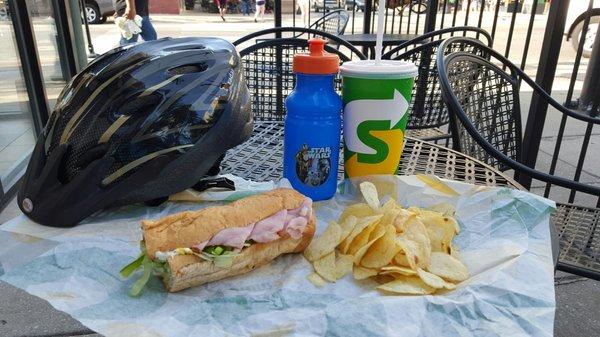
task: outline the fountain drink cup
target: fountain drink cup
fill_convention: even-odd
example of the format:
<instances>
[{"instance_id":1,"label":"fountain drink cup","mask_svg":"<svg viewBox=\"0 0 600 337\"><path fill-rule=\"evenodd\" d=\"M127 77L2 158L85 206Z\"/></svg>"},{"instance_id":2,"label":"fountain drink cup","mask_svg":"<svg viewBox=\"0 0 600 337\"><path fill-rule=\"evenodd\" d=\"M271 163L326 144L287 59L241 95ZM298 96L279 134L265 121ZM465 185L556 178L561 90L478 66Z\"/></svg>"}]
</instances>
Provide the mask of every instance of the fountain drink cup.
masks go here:
<instances>
[{"instance_id":1,"label":"fountain drink cup","mask_svg":"<svg viewBox=\"0 0 600 337\"><path fill-rule=\"evenodd\" d=\"M409 62L385 60L378 61L372 60L359 60L344 63L340 69L343 80L342 98L344 105L343 125L344 139L344 161L346 177L352 177L377 174L395 174L398 169L404 144L404 135L408 118L414 79L418 72L417 66Z\"/></svg>"}]
</instances>

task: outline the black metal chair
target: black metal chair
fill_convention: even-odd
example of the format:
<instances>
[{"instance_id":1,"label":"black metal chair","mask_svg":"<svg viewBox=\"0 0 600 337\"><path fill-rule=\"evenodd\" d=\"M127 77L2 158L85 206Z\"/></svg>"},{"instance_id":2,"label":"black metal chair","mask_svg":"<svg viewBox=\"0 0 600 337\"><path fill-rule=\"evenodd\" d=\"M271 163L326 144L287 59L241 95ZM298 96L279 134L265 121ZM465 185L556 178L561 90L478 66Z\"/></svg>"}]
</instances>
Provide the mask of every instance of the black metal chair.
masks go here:
<instances>
[{"instance_id":1,"label":"black metal chair","mask_svg":"<svg viewBox=\"0 0 600 337\"><path fill-rule=\"evenodd\" d=\"M324 15L309 26L310 29L314 29L334 35L343 35L345 31L347 24L349 20L349 15L347 11L343 9L339 9L330 12Z\"/></svg>"},{"instance_id":2,"label":"black metal chair","mask_svg":"<svg viewBox=\"0 0 600 337\"><path fill-rule=\"evenodd\" d=\"M587 203L597 203L595 207L578 206L571 203L557 203L557 210L552 217L560 242L557 269L575 274L600 280L600 208L600 187L579 182L577 177L573 179L557 175L550 167L550 174L525 165L522 151L523 139L521 131L520 88L526 83L535 93L560 113L571 119L582 122L600 125L600 117L568 109L556 101L520 69L498 53L482 44L480 46L487 54L489 59L466 52L447 53L447 47L465 38L455 37L445 41L440 45L436 58L442 92L451 115L451 121L453 144L456 149L497 167L514 170L516 178L523 182L531 178L535 184L532 189L543 189L545 184L544 196L549 197L550 188L560 191L567 191L572 195L578 192L580 201Z\"/></svg>"},{"instance_id":3,"label":"black metal chair","mask_svg":"<svg viewBox=\"0 0 600 337\"><path fill-rule=\"evenodd\" d=\"M439 83L435 63L435 53L443 40L454 35L471 36L481 39L491 48L493 40L485 30L475 27L464 26L448 28L430 32L419 37L398 45L384 54L382 59L403 60L412 62L419 68L419 73L415 80L411 104L411 112L407 125L407 135L424 140L450 139L449 133L441 129L449 123L449 116L440 93ZM448 52L460 50L475 52L477 44L466 42L457 42L452 45Z\"/></svg>"},{"instance_id":4,"label":"black metal chair","mask_svg":"<svg viewBox=\"0 0 600 337\"><path fill-rule=\"evenodd\" d=\"M262 121L282 121L285 115L285 108L284 103L285 99L295 86L295 77L292 70L293 55L302 52L308 52L308 39L296 37L303 36L320 37L333 43L325 46L326 51L337 54L342 62L354 59L365 59L364 55L354 46L337 36L324 32L312 29L293 27L281 27L268 29L250 34L239 39L232 44L246 47L239 49L245 71L245 79L253 97L252 107L255 120ZM341 93L341 77L337 76L334 83Z\"/></svg>"}]
</instances>

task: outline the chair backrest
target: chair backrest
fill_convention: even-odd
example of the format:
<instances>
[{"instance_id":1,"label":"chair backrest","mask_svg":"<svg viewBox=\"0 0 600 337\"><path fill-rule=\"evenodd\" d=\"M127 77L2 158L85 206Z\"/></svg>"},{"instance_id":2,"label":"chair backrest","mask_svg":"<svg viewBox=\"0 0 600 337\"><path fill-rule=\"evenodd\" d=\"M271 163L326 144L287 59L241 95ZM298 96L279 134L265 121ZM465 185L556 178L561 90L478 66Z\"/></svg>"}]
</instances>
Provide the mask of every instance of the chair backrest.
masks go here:
<instances>
[{"instance_id":1,"label":"chair backrest","mask_svg":"<svg viewBox=\"0 0 600 337\"><path fill-rule=\"evenodd\" d=\"M339 9L330 12L324 15L309 26L309 28L317 30L328 33L334 35L343 35L349 19L349 15L347 11L343 9Z\"/></svg>"},{"instance_id":2,"label":"chair backrest","mask_svg":"<svg viewBox=\"0 0 600 337\"><path fill-rule=\"evenodd\" d=\"M354 59L365 59L364 55L355 47L337 36L312 29L293 27L282 27L264 30L246 36L232 43L238 47L244 67L245 79L252 96L252 108L255 120L268 121L282 121L285 116L285 99L293 89L295 85L295 77L292 70L293 55L297 53L308 53L308 40L301 37L316 36L325 39L332 44L324 46L328 52L337 54L342 62ZM341 94L341 77L337 75L333 83ZM244 48L240 48L243 44Z\"/></svg>"},{"instance_id":3,"label":"chair backrest","mask_svg":"<svg viewBox=\"0 0 600 337\"><path fill-rule=\"evenodd\" d=\"M467 52L452 53L452 62L448 64L446 71L454 92L462 106L464 112L474 124L479 132L490 144L515 161L521 161L522 136L522 128L520 102L519 80L514 73L512 68L507 68L511 73L506 72L496 65L491 63L486 59ZM451 125L454 148L502 170L509 168L500 162L483 149L469 134L462 125L453 121Z\"/></svg>"},{"instance_id":4,"label":"chair backrest","mask_svg":"<svg viewBox=\"0 0 600 337\"><path fill-rule=\"evenodd\" d=\"M439 48L436 59L442 93L446 104L450 112L453 141L455 149L501 169L513 169L517 179L527 176L546 183L563 187L569 190L582 192L596 196L600 195L600 187L581 183L575 178L567 178L532 168L523 164L522 143L521 110L520 88L524 82L533 89L533 93L538 95L554 108L565 115L586 123L600 124L600 118L587 115L565 108L542 89L518 67L492 49L485 50L486 46L482 44L478 47L486 52L487 58L463 51L447 54L444 49L465 38L455 37L443 42Z\"/></svg>"},{"instance_id":5,"label":"chair backrest","mask_svg":"<svg viewBox=\"0 0 600 337\"><path fill-rule=\"evenodd\" d=\"M471 36L482 40L488 46L492 47L492 39L486 31L476 27L453 27L431 32L396 46L381 57L385 59L402 60L413 62L420 70L415 80L411 104L411 112L407 125L407 129L421 129L441 126L449 123L449 116L440 93L439 84L435 62L435 55L439 46L444 39L457 35L464 36ZM476 51L478 44L467 42L457 42L452 45L452 49L448 48L448 52L459 50Z\"/></svg>"}]
</instances>

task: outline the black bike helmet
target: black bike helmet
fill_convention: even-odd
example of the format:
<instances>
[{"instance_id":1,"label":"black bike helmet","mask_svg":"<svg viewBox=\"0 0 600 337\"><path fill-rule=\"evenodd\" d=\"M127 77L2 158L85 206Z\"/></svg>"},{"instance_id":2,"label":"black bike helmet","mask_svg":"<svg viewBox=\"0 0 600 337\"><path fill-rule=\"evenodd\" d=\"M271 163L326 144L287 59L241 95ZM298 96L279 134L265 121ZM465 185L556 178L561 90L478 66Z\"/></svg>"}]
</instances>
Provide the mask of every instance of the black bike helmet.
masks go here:
<instances>
[{"instance_id":1,"label":"black bike helmet","mask_svg":"<svg viewBox=\"0 0 600 337\"><path fill-rule=\"evenodd\" d=\"M60 95L47 125L38 139L18 194L19 207L25 214L38 223L59 227L72 226L102 208L160 199L197 184L228 150L246 140L252 132L252 119L248 89L244 81L240 58L233 45L224 40L215 38L168 38L117 48L99 57L69 82Z\"/></svg>"}]
</instances>

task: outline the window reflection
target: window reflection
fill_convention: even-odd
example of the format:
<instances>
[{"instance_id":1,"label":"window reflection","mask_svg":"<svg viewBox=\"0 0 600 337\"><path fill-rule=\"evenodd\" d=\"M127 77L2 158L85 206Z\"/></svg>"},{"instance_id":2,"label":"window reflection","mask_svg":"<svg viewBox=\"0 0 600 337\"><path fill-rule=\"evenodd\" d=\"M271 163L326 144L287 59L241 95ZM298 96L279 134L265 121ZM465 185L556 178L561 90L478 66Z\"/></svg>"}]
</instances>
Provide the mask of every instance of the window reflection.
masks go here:
<instances>
[{"instance_id":1,"label":"window reflection","mask_svg":"<svg viewBox=\"0 0 600 337\"><path fill-rule=\"evenodd\" d=\"M35 141L34 130L22 68L19 56L12 23L8 10L9 2L0 0L0 45L2 51L0 61L0 181L3 189L7 190L18 178L19 173L25 166Z\"/></svg>"},{"instance_id":2,"label":"window reflection","mask_svg":"<svg viewBox=\"0 0 600 337\"><path fill-rule=\"evenodd\" d=\"M53 15L52 0L27 0L27 5L34 32L43 77L50 111L53 109L57 98L65 84L65 77L59 54L57 32Z\"/></svg>"}]
</instances>

